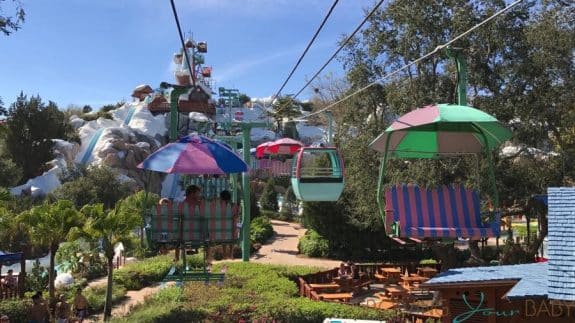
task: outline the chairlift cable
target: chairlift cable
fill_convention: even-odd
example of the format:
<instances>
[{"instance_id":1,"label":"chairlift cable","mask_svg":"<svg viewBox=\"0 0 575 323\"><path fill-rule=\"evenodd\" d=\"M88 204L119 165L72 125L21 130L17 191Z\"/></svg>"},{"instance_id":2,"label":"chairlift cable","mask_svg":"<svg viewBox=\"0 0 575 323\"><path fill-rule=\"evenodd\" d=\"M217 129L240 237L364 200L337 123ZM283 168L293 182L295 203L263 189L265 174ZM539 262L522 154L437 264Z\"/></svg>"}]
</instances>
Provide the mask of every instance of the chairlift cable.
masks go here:
<instances>
[{"instance_id":1,"label":"chairlift cable","mask_svg":"<svg viewBox=\"0 0 575 323\"><path fill-rule=\"evenodd\" d=\"M315 112L309 114L299 119L299 120L303 120L312 116L323 112L330 109L336 105L343 102L388 78L395 75L404 70L422 61L435 54L440 50L448 46L487 23L499 16L523 1L524 0L517 0L476 25L442 45L437 46L434 50L407 64L385 75L379 79L363 87L339 100ZM311 82L308 82L307 86Z\"/></svg>"},{"instance_id":2,"label":"chairlift cable","mask_svg":"<svg viewBox=\"0 0 575 323\"><path fill-rule=\"evenodd\" d=\"M294 99L301 94L311 83L331 62L348 43L363 26L367 21L375 12L381 5L385 0L380 0L377 4L356 28L352 33L340 46L336 51L325 63L314 75L293 97Z\"/></svg>"},{"instance_id":3,"label":"chairlift cable","mask_svg":"<svg viewBox=\"0 0 575 323\"><path fill-rule=\"evenodd\" d=\"M302 53L294 67L292 69L288 76L274 96L272 96L272 101L279 96L286 85L303 59L320 32L330 16L337 4L339 0L335 0L331 7L318 28L312 38L309 42L303 53Z\"/></svg>"},{"instance_id":4,"label":"chairlift cable","mask_svg":"<svg viewBox=\"0 0 575 323\"><path fill-rule=\"evenodd\" d=\"M177 26L179 36L186 61L192 82L192 84L194 87L196 86L194 76L190 62L187 50L186 49L185 43L182 32L177 12L174 2L174 0L170 0L174 18Z\"/></svg>"}]
</instances>

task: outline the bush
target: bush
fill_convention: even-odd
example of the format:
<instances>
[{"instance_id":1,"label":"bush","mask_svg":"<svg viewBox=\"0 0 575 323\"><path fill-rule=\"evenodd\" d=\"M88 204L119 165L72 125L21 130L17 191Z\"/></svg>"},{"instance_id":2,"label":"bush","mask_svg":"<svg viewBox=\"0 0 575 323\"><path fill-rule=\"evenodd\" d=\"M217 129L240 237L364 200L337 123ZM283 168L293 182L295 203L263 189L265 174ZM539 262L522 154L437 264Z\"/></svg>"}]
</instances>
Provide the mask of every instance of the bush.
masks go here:
<instances>
[{"instance_id":1,"label":"bush","mask_svg":"<svg viewBox=\"0 0 575 323\"><path fill-rule=\"evenodd\" d=\"M436 265L438 262L434 259L423 259L418 263L421 265Z\"/></svg>"},{"instance_id":2,"label":"bush","mask_svg":"<svg viewBox=\"0 0 575 323\"><path fill-rule=\"evenodd\" d=\"M254 219L251 223L250 230L250 239L252 244L257 243L264 244L267 240L273 236L273 228L269 219L269 218L263 216Z\"/></svg>"},{"instance_id":3,"label":"bush","mask_svg":"<svg viewBox=\"0 0 575 323\"><path fill-rule=\"evenodd\" d=\"M129 317L121 318L112 318L112 323L129 322L152 323L190 322L200 322L207 318L207 313L201 309L196 309L189 307L185 307L181 302L181 289L177 287L171 287L160 290L157 294L147 299L145 303L140 304L133 309Z\"/></svg>"},{"instance_id":4,"label":"bush","mask_svg":"<svg viewBox=\"0 0 575 323\"><path fill-rule=\"evenodd\" d=\"M260 199L260 203L262 210L272 211L277 212L279 208L277 198L277 193L275 190L275 184L274 180L271 176L265 186L264 190Z\"/></svg>"},{"instance_id":5,"label":"bush","mask_svg":"<svg viewBox=\"0 0 575 323\"><path fill-rule=\"evenodd\" d=\"M130 263L119 269L114 271L113 276L114 282L117 284L122 285L129 290L138 290L154 283L162 281L169 271L173 264L172 257L167 255L163 255L146 259L141 261ZM203 261L198 255L186 258L189 260L190 266L194 266L194 263Z\"/></svg>"},{"instance_id":6,"label":"bush","mask_svg":"<svg viewBox=\"0 0 575 323\"><path fill-rule=\"evenodd\" d=\"M100 312L104 309L105 300L106 296L106 284L88 288L83 291L83 294L86 298L88 302L88 307L89 313L93 313ZM112 288L112 304L117 304L124 300L126 296L126 289L125 287L114 284ZM74 299L71 293L70 302Z\"/></svg>"},{"instance_id":7,"label":"bush","mask_svg":"<svg viewBox=\"0 0 575 323\"><path fill-rule=\"evenodd\" d=\"M23 299L14 299L2 300L0 303L0 315L7 315L10 319L11 322L28 322L28 310L32 303L30 298L22 300Z\"/></svg>"},{"instance_id":8,"label":"bush","mask_svg":"<svg viewBox=\"0 0 575 323\"><path fill-rule=\"evenodd\" d=\"M308 230L304 236L300 238L298 245L298 249L300 253L304 254L310 257L327 257L329 253L329 241L324 238L315 231L313 230Z\"/></svg>"},{"instance_id":9,"label":"bush","mask_svg":"<svg viewBox=\"0 0 575 323\"><path fill-rule=\"evenodd\" d=\"M33 264L32 269L30 274L26 276L25 285L26 283L26 291L38 291L45 290L48 285L48 271L45 267L41 266L39 260L36 260Z\"/></svg>"}]
</instances>

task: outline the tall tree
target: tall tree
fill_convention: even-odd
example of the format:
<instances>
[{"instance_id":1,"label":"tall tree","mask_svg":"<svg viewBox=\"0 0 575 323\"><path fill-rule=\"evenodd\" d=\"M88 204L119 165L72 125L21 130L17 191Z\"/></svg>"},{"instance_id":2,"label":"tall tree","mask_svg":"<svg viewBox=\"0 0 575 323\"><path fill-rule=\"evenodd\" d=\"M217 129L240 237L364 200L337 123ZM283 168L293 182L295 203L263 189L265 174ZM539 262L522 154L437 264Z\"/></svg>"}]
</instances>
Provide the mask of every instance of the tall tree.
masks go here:
<instances>
[{"instance_id":1,"label":"tall tree","mask_svg":"<svg viewBox=\"0 0 575 323\"><path fill-rule=\"evenodd\" d=\"M22 92L14 104L12 104L9 110L6 126L7 126L6 147L11 157L16 164L22 167L23 175L22 181L35 176L40 175L44 167L45 163L53 158L53 154L52 149L54 145L51 139L68 139L73 137L75 132L65 117L63 112L60 111L54 102L50 102L46 106L39 96L32 96L29 100Z\"/></svg>"},{"instance_id":2,"label":"tall tree","mask_svg":"<svg viewBox=\"0 0 575 323\"><path fill-rule=\"evenodd\" d=\"M0 116L3 116L7 114L7 111L5 107L4 108L4 104L1 97L0 98Z\"/></svg>"},{"instance_id":3,"label":"tall tree","mask_svg":"<svg viewBox=\"0 0 575 323\"><path fill-rule=\"evenodd\" d=\"M54 261L56 253L61 243L69 240L71 229L80 227L84 224L85 220L84 216L77 210L72 202L67 200L59 200L54 203L45 202L45 203L19 215L19 221L28 225L32 243L41 246L47 246L50 252L49 275L49 292L51 304L54 304L55 298L54 279L55 281Z\"/></svg>"},{"instance_id":4,"label":"tall tree","mask_svg":"<svg viewBox=\"0 0 575 323\"><path fill-rule=\"evenodd\" d=\"M525 148L515 156L502 158L496 155L497 186L505 204L512 204L518 200L526 203L532 193L543 193L545 187L568 181L575 172L573 160L575 137L573 95L575 70L573 57L575 37L573 16L575 4L563 1L526 1L453 44L462 49L468 64L468 104L495 115L498 119L511 125L515 133L513 144ZM427 59L423 60L391 78L386 79L332 108L338 128L336 141L346 158L346 188L343 199L338 203L347 223L355 228L381 228L381 223L375 205L376 170L379 164L377 155L366 146L397 117L417 107L435 103L454 103L456 96L456 81L454 64L444 51L439 51ZM346 47L346 54L342 59L350 89L331 98L326 103L333 102L381 78L390 72L425 55L488 17L506 5L502 0L422 0L407 2L395 0L373 15L364 31ZM407 181L433 185L457 181L472 182L482 189L482 199L492 198L484 175L475 183L476 174L481 174L485 169L482 163L478 169L472 160L462 158L457 160L392 162L387 170L387 182ZM319 86L316 94L331 93L328 86ZM546 154L553 149L559 156ZM322 232L323 236L339 237ZM526 149L532 146L541 150ZM373 243L365 242L376 249Z\"/></svg>"},{"instance_id":5,"label":"tall tree","mask_svg":"<svg viewBox=\"0 0 575 323\"><path fill-rule=\"evenodd\" d=\"M20 0L11 0L11 4L8 4L11 8L10 12L14 13L11 15L4 15L4 12L7 12L6 7L7 7L6 3L2 4L7 0L0 0L0 30L4 35L8 36L14 31L18 30L21 26L25 19L25 12Z\"/></svg>"},{"instance_id":6,"label":"tall tree","mask_svg":"<svg viewBox=\"0 0 575 323\"><path fill-rule=\"evenodd\" d=\"M114 209L109 211L105 211L103 204L89 205L84 206L81 211L89 219L81 230L74 233L75 236L81 236L91 241L101 241L102 250L107 260L108 273L106 298L104 310L104 321L108 321L111 316L112 304L113 271L114 267L113 261L114 259L114 248L118 243L125 242L130 239L130 233L142 223L142 219L138 213L129 211L129 208L123 208L122 203L118 203Z\"/></svg>"},{"instance_id":7,"label":"tall tree","mask_svg":"<svg viewBox=\"0 0 575 323\"><path fill-rule=\"evenodd\" d=\"M58 198L72 200L79 209L88 204L102 203L106 209L113 208L116 203L130 194L130 187L125 183L118 179L118 172L112 168L101 166L95 166L87 168L78 168L67 171L62 178L64 184L53 193Z\"/></svg>"},{"instance_id":8,"label":"tall tree","mask_svg":"<svg viewBox=\"0 0 575 323\"><path fill-rule=\"evenodd\" d=\"M299 102L288 96L283 97L278 97L273 103L273 107L274 111L269 114L276 120L277 129L281 132L282 130L282 126L284 119L290 120L293 118L302 115L299 106Z\"/></svg>"}]
</instances>

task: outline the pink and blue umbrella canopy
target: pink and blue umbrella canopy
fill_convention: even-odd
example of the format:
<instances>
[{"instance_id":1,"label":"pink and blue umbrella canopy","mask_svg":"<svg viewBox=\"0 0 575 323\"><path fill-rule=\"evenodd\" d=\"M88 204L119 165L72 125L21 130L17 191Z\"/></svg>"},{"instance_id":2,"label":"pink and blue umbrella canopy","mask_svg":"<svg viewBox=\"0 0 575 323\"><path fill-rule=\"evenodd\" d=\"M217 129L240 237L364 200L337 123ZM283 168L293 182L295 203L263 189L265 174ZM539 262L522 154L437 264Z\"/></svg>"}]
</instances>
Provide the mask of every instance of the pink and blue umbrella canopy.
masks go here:
<instances>
[{"instance_id":1,"label":"pink and blue umbrella canopy","mask_svg":"<svg viewBox=\"0 0 575 323\"><path fill-rule=\"evenodd\" d=\"M479 153L486 151L493 151L512 136L511 131L494 117L473 107L444 104L439 104L416 109L400 117L384 132L369 145L372 149L382 152L386 151L386 143L389 137L389 143L387 150L392 157L405 158L436 158L444 154Z\"/></svg>"},{"instance_id":2,"label":"pink and blue umbrella canopy","mask_svg":"<svg viewBox=\"0 0 575 323\"><path fill-rule=\"evenodd\" d=\"M192 135L181 138L176 142L168 144L147 157L138 167L144 169L167 173L190 174L215 174L238 173L247 171L249 166L234 152L226 145L203 136Z\"/></svg>"}]
</instances>

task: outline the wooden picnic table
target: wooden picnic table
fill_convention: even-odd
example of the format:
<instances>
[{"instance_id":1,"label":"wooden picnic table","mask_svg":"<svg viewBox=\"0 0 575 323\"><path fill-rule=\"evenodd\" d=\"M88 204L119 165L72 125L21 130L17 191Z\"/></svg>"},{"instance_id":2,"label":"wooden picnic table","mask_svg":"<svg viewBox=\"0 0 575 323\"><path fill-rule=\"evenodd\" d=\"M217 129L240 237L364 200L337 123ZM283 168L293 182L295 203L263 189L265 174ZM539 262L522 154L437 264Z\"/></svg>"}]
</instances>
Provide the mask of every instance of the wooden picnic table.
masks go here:
<instances>
[{"instance_id":1,"label":"wooden picnic table","mask_svg":"<svg viewBox=\"0 0 575 323\"><path fill-rule=\"evenodd\" d=\"M429 267L422 267L418 268L418 275L428 278L431 278L437 274L437 269Z\"/></svg>"},{"instance_id":2,"label":"wooden picnic table","mask_svg":"<svg viewBox=\"0 0 575 323\"><path fill-rule=\"evenodd\" d=\"M393 299L400 298L406 293L406 290L400 287L386 287L385 290L386 294L390 296L389 297Z\"/></svg>"},{"instance_id":3,"label":"wooden picnic table","mask_svg":"<svg viewBox=\"0 0 575 323\"><path fill-rule=\"evenodd\" d=\"M318 295L320 299L334 301L349 302L352 298L353 297L352 293L323 293Z\"/></svg>"},{"instance_id":4,"label":"wooden picnic table","mask_svg":"<svg viewBox=\"0 0 575 323\"><path fill-rule=\"evenodd\" d=\"M324 283L320 284L309 284L309 287L313 290L321 290L328 289L326 290L333 289L339 289L340 287L340 285L335 283Z\"/></svg>"},{"instance_id":5,"label":"wooden picnic table","mask_svg":"<svg viewBox=\"0 0 575 323\"><path fill-rule=\"evenodd\" d=\"M400 280L401 274L401 270L397 268L380 268L380 270L385 280L392 282L397 282Z\"/></svg>"},{"instance_id":6,"label":"wooden picnic table","mask_svg":"<svg viewBox=\"0 0 575 323\"><path fill-rule=\"evenodd\" d=\"M426 281L430 279L429 278L417 275L418 276L407 276L403 275L405 276L401 276L401 281L410 285L412 285L416 283L421 283Z\"/></svg>"}]
</instances>

